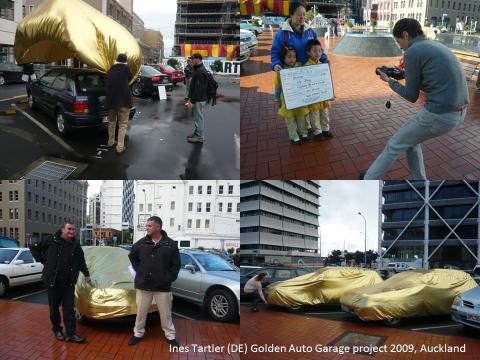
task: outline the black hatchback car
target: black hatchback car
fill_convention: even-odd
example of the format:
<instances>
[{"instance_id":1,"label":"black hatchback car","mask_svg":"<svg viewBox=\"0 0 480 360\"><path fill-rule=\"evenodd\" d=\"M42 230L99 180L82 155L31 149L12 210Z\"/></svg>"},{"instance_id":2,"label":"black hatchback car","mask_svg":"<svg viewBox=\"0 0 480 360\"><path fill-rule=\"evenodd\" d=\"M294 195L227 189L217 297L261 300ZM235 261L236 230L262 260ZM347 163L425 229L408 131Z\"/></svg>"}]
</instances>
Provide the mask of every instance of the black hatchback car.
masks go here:
<instances>
[{"instance_id":1,"label":"black hatchback car","mask_svg":"<svg viewBox=\"0 0 480 360\"><path fill-rule=\"evenodd\" d=\"M167 92L171 92L173 89L173 84L169 79L168 75L163 74L157 70L150 66L146 65L142 65L139 75L137 79L131 86L131 91L134 96L154 96L158 97L158 86L165 86Z\"/></svg>"},{"instance_id":2,"label":"black hatchback car","mask_svg":"<svg viewBox=\"0 0 480 360\"><path fill-rule=\"evenodd\" d=\"M5 84L8 83L18 82L22 82L23 71L22 67L12 63L0 63L0 86Z\"/></svg>"},{"instance_id":3,"label":"black hatchback car","mask_svg":"<svg viewBox=\"0 0 480 360\"><path fill-rule=\"evenodd\" d=\"M68 134L75 128L94 127L98 127L108 123L108 111L105 104L106 84L106 75L94 69L64 68L56 68L49 71L37 80L28 85L28 104L31 109L39 108L47 113L56 119L56 127L58 131L62 136ZM130 119L132 119L135 113L135 107L130 108Z\"/></svg>"}]
</instances>

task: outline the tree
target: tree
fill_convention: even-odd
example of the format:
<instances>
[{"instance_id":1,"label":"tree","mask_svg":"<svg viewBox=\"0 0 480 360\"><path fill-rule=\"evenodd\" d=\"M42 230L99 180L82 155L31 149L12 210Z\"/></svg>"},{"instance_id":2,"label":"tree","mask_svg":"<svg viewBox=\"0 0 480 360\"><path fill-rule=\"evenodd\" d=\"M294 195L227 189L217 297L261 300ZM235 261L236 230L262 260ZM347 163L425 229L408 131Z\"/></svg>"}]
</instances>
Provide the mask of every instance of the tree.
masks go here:
<instances>
[{"instance_id":1,"label":"tree","mask_svg":"<svg viewBox=\"0 0 480 360\"><path fill-rule=\"evenodd\" d=\"M223 70L223 65L222 61L218 60L215 60L210 66L211 70L215 73L224 71Z\"/></svg>"},{"instance_id":2,"label":"tree","mask_svg":"<svg viewBox=\"0 0 480 360\"><path fill-rule=\"evenodd\" d=\"M174 58L170 58L169 60L168 58L167 64L172 67L176 69L180 66L180 64L178 60Z\"/></svg>"},{"instance_id":3,"label":"tree","mask_svg":"<svg viewBox=\"0 0 480 360\"><path fill-rule=\"evenodd\" d=\"M357 250L354 254L354 259L356 264L360 264L364 262L364 253L360 251Z\"/></svg>"},{"instance_id":4,"label":"tree","mask_svg":"<svg viewBox=\"0 0 480 360\"><path fill-rule=\"evenodd\" d=\"M306 12L306 13L305 17L307 22L311 22L314 19L315 15L313 8Z\"/></svg>"},{"instance_id":5,"label":"tree","mask_svg":"<svg viewBox=\"0 0 480 360\"><path fill-rule=\"evenodd\" d=\"M342 250L333 250L331 254L328 257L327 262L330 264L339 264L341 261Z\"/></svg>"},{"instance_id":6,"label":"tree","mask_svg":"<svg viewBox=\"0 0 480 360\"><path fill-rule=\"evenodd\" d=\"M228 249L227 250L228 255L229 254L233 254L235 250L233 247Z\"/></svg>"}]
</instances>

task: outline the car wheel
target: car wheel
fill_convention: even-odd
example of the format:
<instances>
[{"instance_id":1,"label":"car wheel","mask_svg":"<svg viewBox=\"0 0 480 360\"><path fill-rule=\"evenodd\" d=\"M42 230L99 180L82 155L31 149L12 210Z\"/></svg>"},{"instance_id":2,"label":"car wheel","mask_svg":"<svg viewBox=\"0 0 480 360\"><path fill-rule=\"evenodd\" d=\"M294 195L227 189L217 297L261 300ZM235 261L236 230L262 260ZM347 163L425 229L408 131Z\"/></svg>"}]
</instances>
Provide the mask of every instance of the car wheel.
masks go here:
<instances>
[{"instance_id":1,"label":"car wheel","mask_svg":"<svg viewBox=\"0 0 480 360\"><path fill-rule=\"evenodd\" d=\"M28 104L30 109L35 109L36 107L36 105L34 101L33 96L32 94L29 94L28 99Z\"/></svg>"},{"instance_id":2,"label":"car wheel","mask_svg":"<svg viewBox=\"0 0 480 360\"><path fill-rule=\"evenodd\" d=\"M78 323L83 323L85 322L85 318L83 316L78 310L75 306L74 308L74 312L75 318Z\"/></svg>"},{"instance_id":3,"label":"car wheel","mask_svg":"<svg viewBox=\"0 0 480 360\"><path fill-rule=\"evenodd\" d=\"M207 309L209 314L214 320L218 321L227 322L233 320L237 315L237 305L236 300L233 294L226 290L221 289L217 289L210 293L207 301Z\"/></svg>"},{"instance_id":4,"label":"car wheel","mask_svg":"<svg viewBox=\"0 0 480 360\"><path fill-rule=\"evenodd\" d=\"M7 291L8 287L8 280L4 277L0 277L0 297L4 295Z\"/></svg>"},{"instance_id":5,"label":"car wheel","mask_svg":"<svg viewBox=\"0 0 480 360\"><path fill-rule=\"evenodd\" d=\"M59 110L56 115L56 125L57 129L61 136L66 136L71 131L70 126L70 125L67 120L66 120L62 111L60 110Z\"/></svg>"},{"instance_id":6,"label":"car wheel","mask_svg":"<svg viewBox=\"0 0 480 360\"><path fill-rule=\"evenodd\" d=\"M132 95L136 96L136 97L140 96L142 92L141 87L141 85L137 82L138 83L134 83L131 88Z\"/></svg>"},{"instance_id":7,"label":"car wheel","mask_svg":"<svg viewBox=\"0 0 480 360\"><path fill-rule=\"evenodd\" d=\"M0 76L0 86L5 85L6 81L5 82L5 77L1 75Z\"/></svg>"},{"instance_id":8,"label":"car wheel","mask_svg":"<svg viewBox=\"0 0 480 360\"><path fill-rule=\"evenodd\" d=\"M392 327L397 327L402 323L402 319L400 318L392 318L390 319L385 319L384 322L387 326Z\"/></svg>"}]
</instances>

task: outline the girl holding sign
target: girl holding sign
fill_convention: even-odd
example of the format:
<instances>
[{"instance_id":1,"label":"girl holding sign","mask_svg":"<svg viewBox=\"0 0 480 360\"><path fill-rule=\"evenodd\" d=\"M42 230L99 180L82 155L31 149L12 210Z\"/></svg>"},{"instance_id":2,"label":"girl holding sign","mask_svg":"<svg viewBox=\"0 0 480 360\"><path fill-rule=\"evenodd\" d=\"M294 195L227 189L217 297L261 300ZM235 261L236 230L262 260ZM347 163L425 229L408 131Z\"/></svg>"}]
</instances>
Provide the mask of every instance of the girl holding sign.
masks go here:
<instances>
[{"instance_id":1,"label":"girl holding sign","mask_svg":"<svg viewBox=\"0 0 480 360\"><path fill-rule=\"evenodd\" d=\"M331 105L329 100L309 105L309 116L310 122L315 139L319 141L325 138L332 138L333 134L331 133L329 124L330 122L328 109ZM306 45L306 51L309 57L308 61L305 64L305 66L312 65L316 65L322 63L330 63L325 52L324 52L318 39L313 40L309 40Z\"/></svg>"},{"instance_id":2,"label":"girl holding sign","mask_svg":"<svg viewBox=\"0 0 480 360\"><path fill-rule=\"evenodd\" d=\"M302 140L307 142L308 138L308 132L306 119L306 115L308 115L309 111L308 107L303 107L290 110L286 110L285 101L281 88L280 73L276 71L274 81L275 87L274 96L278 106L279 106L278 115L284 118L287 126L289 137L293 144L300 145ZM281 49L280 55L283 69L296 67L302 65L297 62L297 58L295 48L291 46L286 46Z\"/></svg>"}]
</instances>

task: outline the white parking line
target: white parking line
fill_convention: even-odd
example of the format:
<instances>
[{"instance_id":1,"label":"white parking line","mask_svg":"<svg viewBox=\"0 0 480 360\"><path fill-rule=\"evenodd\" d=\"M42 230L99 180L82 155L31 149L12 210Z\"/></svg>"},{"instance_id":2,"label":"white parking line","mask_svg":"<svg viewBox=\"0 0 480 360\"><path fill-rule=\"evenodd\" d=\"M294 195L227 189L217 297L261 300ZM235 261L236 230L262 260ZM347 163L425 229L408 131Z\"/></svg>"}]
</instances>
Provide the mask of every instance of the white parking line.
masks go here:
<instances>
[{"instance_id":1,"label":"white parking line","mask_svg":"<svg viewBox=\"0 0 480 360\"><path fill-rule=\"evenodd\" d=\"M46 291L46 289L32 293L24 295L18 297L12 298L12 300L16 300L26 297L37 294L41 293Z\"/></svg>"},{"instance_id":2,"label":"white parking line","mask_svg":"<svg viewBox=\"0 0 480 360\"><path fill-rule=\"evenodd\" d=\"M17 107L16 109L35 124L48 134L51 137L59 144L64 147L64 148L70 152L75 153L76 151L60 138L56 135L54 134L46 127L33 117L29 114L22 110Z\"/></svg>"},{"instance_id":3,"label":"white parking line","mask_svg":"<svg viewBox=\"0 0 480 360\"><path fill-rule=\"evenodd\" d=\"M234 136L234 143L235 149L234 147L235 155L235 165L236 169L240 169L240 137L239 135L235 133Z\"/></svg>"},{"instance_id":4,"label":"white parking line","mask_svg":"<svg viewBox=\"0 0 480 360\"><path fill-rule=\"evenodd\" d=\"M172 315L173 314L179 317L190 320L194 320L196 319L192 318L186 316L172 311Z\"/></svg>"},{"instance_id":5,"label":"white parking line","mask_svg":"<svg viewBox=\"0 0 480 360\"><path fill-rule=\"evenodd\" d=\"M27 95L26 94L24 95L20 95L5 99L0 99L0 102L7 101L15 100L21 98L25 97L25 99Z\"/></svg>"},{"instance_id":6,"label":"white parking line","mask_svg":"<svg viewBox=\"0 0 480 360\"><path fill-rule=\"evenodd\" d=\"M303 313L306 315L320 315L337 314L346 314L346 312L317 312L315 313Z\"/></svg>"},{"instance_id":7,"label":"white parking line","mask_svg":"<svg viewBox=\"0 0 480 360\"><path fill-rule=\"evenodd\" d=\"M440 328L456 327L460 327L464 325L458 324L454 324L450 325L439 326L429 327L419 328L409 329L413 331L428 330Z\"/></svg>"}]
</instances>

